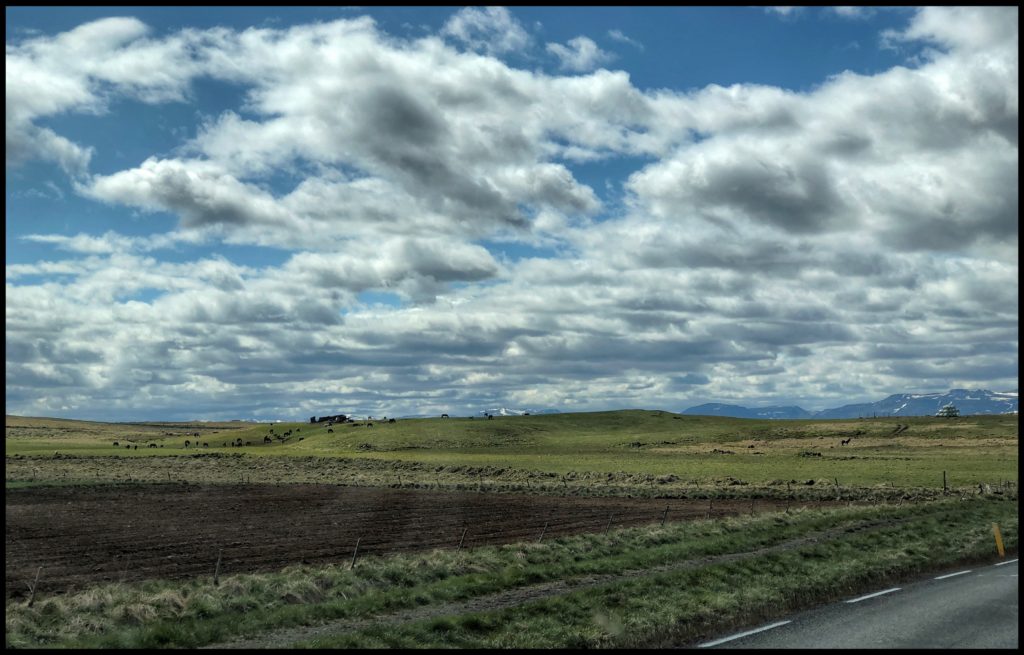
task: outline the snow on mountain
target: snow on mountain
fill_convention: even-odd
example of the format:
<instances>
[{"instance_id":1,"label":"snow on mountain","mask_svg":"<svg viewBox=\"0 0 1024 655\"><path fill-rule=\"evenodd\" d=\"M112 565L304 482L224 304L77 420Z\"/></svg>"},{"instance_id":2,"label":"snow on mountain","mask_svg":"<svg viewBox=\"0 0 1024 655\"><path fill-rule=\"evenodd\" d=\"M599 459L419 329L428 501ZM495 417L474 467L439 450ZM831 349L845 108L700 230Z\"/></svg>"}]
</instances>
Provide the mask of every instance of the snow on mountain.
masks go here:
<instances>
[{"instance_id":1,"label":"snow on mountain","mask_svg":"<svg viewBox=\"0 0 1024 655\"><path fill-rule=\"evenodd\" d=\"M477 412L477 415L484 416L488 414L495 416L519 416L527 414L533 415L538 414L555 414L561 412L556 409L543 409L539 410L527 409L514 409L502 407L502 408L483 410Z\"/></svg>"}]
</instances>

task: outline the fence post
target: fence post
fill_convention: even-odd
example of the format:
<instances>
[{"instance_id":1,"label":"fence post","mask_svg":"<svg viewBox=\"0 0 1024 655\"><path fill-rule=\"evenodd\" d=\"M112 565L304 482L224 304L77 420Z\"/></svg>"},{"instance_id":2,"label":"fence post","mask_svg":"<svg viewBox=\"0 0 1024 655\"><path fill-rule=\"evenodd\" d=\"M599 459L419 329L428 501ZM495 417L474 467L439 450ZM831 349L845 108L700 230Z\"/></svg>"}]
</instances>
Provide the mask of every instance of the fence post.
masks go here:
<instances>
[{"instance_id":1,"label":"fence post","mask_svg":"<svg viewBox=\"0 0 1024 655\"><path fill-rule=\"evenodd\" d=\"M219 572L222 556L222 549L219 549L218 553L218 557L215 568L215 572L213 580L214 586L219 586Z\"/></svg>"},{"instance_id":2,"label":"fence post","mask_svg":"<svg viewBox=\"0 0 1024 655\"><path fill-rule=\"evenodd\" d=\"M706 518L710 518L711 513L713 508L713 498L709 498L709 507L708 509Z\"/></svg>"},{"instance_id":3,"label":"fence post","mask_svg":"<svg viewBox=\"0 0 1024 655\"><path fill-rule=\"evenodd\" d=\"M548 522L545 522L545 524L541 534L537 541L538 543L542 540L548 526Z\"/></svg>"},{"instance_id":4,"label":"fence post","mask_svg":"<svg viewBox=\"0 0 1024 655\"><path fill-rule=\"evenodd\" d=\"M662 528L665 524L669 510L669 506L667 505L663 515L663 518L661 524Z\"/></svg>"},{"instance_id":5,"label":"fence post","mask_svg":"<svg viewBox=\"0 0 1024 655\"><path fill-rule=\"evenodd\" d=\"M30 607L32 606L34 601L34 597L37 587L42 567L40 566L37 570L37 574L33 583L30 591L30 595L27 606Z\"/></svg>"},{"instance_id":6,"label":"fence post","mask_svg":"<svg viewBox=\"0 0 1024 655\"><path fill-rule=\"evenodd\" d=\"M943 489L944 493L948 492L947 477L947 473L944 469L943 474Z\"/></svg>"},{"instance_id":7,"label":"fence post","mask_svg":"<svg viewBox=\"0 0 1024 655\"><path fill-rule=\"evenodd\" d=\"M993 523L992 526L996 544L998 554L1000 558L1005 558L1005 553L1001 536L1001 533L997 523Z\"/></svg>"},{"instance_id":8,"label":"fence post","mask_svg":"<svg viewBox=\"0 0 1024 655\"><path fill-rule=\"evenodd\" d=\"M350 566L350 570L354 568L358 551L360 540L361 542L361 537L357 539L357 543L356 543L352 559Z\"/></svg>"},{"instance_id":9,"label":"fence post","mask_svg":"<svg viewBox=\"0 0 1024 655\"><path fill-rule=\"evenodd\" d=\"M609 517L607 524L606 523L605 533L607 533L610 527L612 521L613 515L614 514L610 514Z\"/></svg>"},{"instance_id":10,"label":"fence post","mask_svg":"<svg viewBox=\"0 0 1024 655\"><path fill-rule=\"evenodd\" d=\"M457 548L457 552L459 552L464 542L464 539L468 530L468 527L464 529Z\"/></svg>"}]
</instances>

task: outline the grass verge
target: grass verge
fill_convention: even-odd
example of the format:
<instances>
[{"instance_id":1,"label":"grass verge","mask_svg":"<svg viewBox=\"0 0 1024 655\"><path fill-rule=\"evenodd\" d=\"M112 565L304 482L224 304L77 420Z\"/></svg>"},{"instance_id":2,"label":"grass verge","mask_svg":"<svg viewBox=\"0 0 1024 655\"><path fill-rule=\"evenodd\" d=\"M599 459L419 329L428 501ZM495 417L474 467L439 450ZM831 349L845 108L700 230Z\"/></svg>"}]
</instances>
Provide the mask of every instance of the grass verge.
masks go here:
<instances>
[{"instance_id":1,"label":"grass verge","mask_svg":"<svg viewBox=\"0 0 1024 655\"><path fill-rule=\"evenodd\" d=\"M6 604L6 646L118 648L194 647L250 637L256 646L287 645L340 648L363 647L433 647L532 648L653 646L683 643L754 620L832 599L900 577L994 556L991 523L1000 523L1007 551L1017 551L1017 499L949 499L912 505L810 510L640 528L458 552L446 551L365 559L352 571L344 564L328 567L294 567L272 574L229 576L218 587L205 580L104 585L69 595ZM325 636L310 636L313 625L335 622Z\"/></svg>"}]
</instances>

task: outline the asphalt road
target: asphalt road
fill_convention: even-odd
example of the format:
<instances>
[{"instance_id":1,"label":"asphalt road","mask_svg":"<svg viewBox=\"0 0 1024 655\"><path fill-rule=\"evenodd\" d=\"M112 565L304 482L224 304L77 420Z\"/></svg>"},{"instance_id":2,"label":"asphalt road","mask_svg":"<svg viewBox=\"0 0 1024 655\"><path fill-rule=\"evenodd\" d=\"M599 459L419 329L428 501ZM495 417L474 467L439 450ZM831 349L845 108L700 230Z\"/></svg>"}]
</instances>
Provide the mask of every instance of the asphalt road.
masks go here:
<instances>
[{"instance_id":1,"label":"asphalt road","mask_svg":"<svg viewBox=\"0 0 1024 655\"><path fill-rule=\"evenodd\" d=\"M1006 563L953 570L896 588L885 589L798 614L777 621L695 645L699 647L722 648L808 648L823 649L858 648L1014 648L1018 648L1018 561L1009 557Z\"/></svg>"}]
</instances>

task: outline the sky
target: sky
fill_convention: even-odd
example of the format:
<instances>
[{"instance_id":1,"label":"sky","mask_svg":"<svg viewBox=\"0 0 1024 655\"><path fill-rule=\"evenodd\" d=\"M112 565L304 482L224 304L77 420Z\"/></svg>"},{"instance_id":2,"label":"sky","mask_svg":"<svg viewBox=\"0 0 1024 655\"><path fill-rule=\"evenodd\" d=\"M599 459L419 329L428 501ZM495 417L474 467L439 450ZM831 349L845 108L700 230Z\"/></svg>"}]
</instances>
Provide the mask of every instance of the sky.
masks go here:
<instances>
[{"instance_id":1,"label":"sky","mask_svg":"<svg viewBox=\"0 0 1024 655\"><path fill-rule=\"evenodd\" d=\"M678 411L707 402L823 408L954 388L1018 388L1018 7L305 7L6 7L6 413L102 420L306 420L310 415L467 415L502 407L566 412L642 408Z\"/></svg>"}]
</instances>

